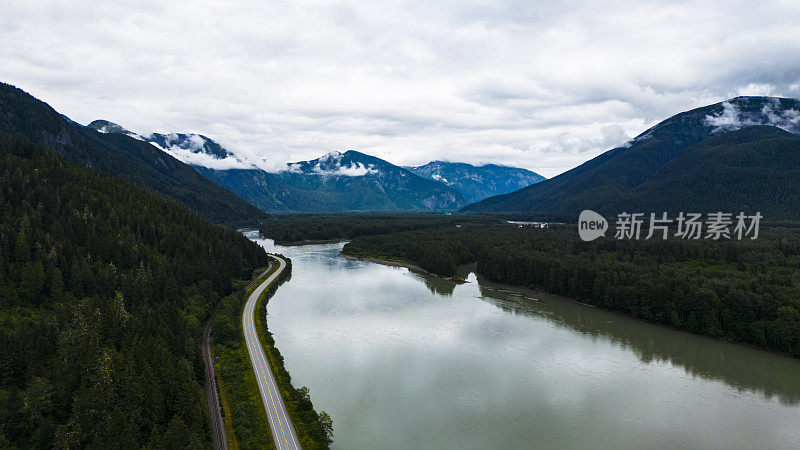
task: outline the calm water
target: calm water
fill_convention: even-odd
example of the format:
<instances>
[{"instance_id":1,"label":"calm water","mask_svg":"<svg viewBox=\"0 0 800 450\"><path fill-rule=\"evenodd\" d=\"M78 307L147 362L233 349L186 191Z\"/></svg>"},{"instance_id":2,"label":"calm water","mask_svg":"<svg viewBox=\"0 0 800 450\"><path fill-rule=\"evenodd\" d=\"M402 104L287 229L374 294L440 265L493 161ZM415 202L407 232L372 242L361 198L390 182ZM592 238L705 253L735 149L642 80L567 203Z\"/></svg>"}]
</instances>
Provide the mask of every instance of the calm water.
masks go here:
<instances>
[{"instance_id":1,"label":"calm water","mask_svg":"<svg viewBox=\"0 0 800 450\"><path fill-rule=\"evenodd\" d=\"M521 299L496 290L504 288L469 275L469 284L458 285L398 268L338 258L342 243L279 248L248 233L269 251L282 253L293 260L292 277L268 304L268 323L296 385L309 387L316 409L327 411L334 420L335 448L492 448L791 447L800 447L800 361L640 322L553 296L522 291L540 302Z\"/></svg>"}]
</instances>

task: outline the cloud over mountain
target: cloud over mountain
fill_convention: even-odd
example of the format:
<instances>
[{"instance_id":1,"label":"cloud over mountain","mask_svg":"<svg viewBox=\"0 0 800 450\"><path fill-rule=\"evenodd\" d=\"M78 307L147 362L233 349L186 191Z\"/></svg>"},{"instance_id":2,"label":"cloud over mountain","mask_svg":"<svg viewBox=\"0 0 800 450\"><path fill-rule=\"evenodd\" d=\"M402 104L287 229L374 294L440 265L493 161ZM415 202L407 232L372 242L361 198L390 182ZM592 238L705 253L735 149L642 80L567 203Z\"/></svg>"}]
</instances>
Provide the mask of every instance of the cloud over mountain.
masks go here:
<instances>
[{"instance_id":1,"label":"cloud over mountain","mask_svg":"<svg viewBox=\"0 0 800 450\"><path fill-rule=\"evenodd\" d=\"M662 117L738 95L800 96L800 3L784 1L750 2L707 1L663 2L523 1L430 3L420 2L272 2L255 4L247 1L183 3L140 0L123 3L92 3L83 7L46 0L37 3L13 2L5 6L0 22L0 79L22 87L82 124L101 114L139 130L201 130L243 158L274 170L334 149L354 148L401 164L416 165L435 159L455 159L478 164L491 162L526 167L549 177L638 135Z\"/></svg>"}]
</instances>

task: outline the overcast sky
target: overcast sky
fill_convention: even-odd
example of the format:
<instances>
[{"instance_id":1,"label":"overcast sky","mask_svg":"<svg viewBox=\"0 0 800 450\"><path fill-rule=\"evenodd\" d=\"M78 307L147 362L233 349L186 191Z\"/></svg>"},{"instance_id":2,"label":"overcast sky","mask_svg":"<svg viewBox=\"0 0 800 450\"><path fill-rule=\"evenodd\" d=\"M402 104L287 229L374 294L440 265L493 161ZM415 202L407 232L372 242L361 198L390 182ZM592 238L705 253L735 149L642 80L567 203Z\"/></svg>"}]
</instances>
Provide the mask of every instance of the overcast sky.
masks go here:
<instances>
[{"instance_id":1,"label":"overcast sky","mask_svg":"<svg viewBox=\"0 0 800 450\"><path fill-rule=\"evenodd\" d=\"M421 164L434 159L517 165L551 177L631 138L654 123L676 113L738 95L777 95L800 98L800 1L609 1L481 1L423 2L169 1L84 2L3 0L0 10L0 79L24 89L81 124L102 117L140 133L180 131L207 134L235 152L251 158L266 157L271 165L313 158L330 151L356 149L401 164Z\"/></svg>"}]
</instances>

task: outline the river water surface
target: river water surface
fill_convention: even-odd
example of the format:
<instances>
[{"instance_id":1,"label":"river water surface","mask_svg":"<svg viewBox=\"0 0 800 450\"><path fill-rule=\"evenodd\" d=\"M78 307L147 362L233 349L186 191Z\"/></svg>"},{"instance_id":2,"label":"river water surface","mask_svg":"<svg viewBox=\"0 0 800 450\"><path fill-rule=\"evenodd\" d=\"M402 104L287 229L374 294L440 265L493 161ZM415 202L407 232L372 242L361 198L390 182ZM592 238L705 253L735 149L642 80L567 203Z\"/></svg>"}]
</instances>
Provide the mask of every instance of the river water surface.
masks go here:
<instances>
[{"instance_id":1,"label":"river water surface","mask_svg":"<svg viewBox=\"0 0 800 450\"><path fill-rule=\"evenodd\" d=\"M338 258L343 243L281 247L247 233L269 251L281 253L293 259L292 279L280 287L268 306L268 325L296 386L308 386L316 409L328 412L334 421L335 449L385 448L472 448L476 449L697 447L792 448L800 447L800 360L653 325L556 297L530 291L519 291L538 302L497 290L506 288L469 275L469 283L460 285L400 268Z\"/></svg>"}]
</instances>

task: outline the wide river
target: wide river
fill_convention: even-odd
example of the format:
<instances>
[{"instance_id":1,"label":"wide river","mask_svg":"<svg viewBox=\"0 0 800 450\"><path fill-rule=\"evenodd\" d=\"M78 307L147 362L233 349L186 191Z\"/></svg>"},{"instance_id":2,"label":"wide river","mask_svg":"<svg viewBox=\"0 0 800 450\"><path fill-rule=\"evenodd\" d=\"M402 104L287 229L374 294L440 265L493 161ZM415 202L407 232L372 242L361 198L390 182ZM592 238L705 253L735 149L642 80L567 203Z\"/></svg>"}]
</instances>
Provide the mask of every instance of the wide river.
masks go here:
<instances>
[{"instance_id":1,"label":"wide river","mask_svg":"<svg viewBox=\"0 0 800 450\"><path fill-rule=\"evenodd\" d=\"M459 285L399 268L337 257L343 243L282 247L247 233L269 251L289 256L293 264L291 280L280 287L268 306L268 325L296 386L308 386L315 409L328 411L334 421L335 449L419 448L601 448L684 447L800 448L800 360L653 325L553 296L523 290L519 292L538 301L522 298L497 289L507 289L469 274L468 283Z\"/></svg>"}]
</instances>

